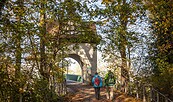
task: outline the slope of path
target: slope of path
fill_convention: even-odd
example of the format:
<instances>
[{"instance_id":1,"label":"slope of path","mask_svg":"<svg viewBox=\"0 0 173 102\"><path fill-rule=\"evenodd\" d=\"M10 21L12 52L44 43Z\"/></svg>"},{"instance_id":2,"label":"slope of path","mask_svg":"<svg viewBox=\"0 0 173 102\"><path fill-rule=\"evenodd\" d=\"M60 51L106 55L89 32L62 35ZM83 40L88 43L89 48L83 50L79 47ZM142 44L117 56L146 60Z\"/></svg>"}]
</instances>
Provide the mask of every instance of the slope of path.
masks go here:
<instances>
[{"instance_id":1,"label":"slope of path","mask_svg":"<svg viewBox=\"0 0 173 102\"><path fill-rule=\"evenodd\" d=\"M91 86L80 84L72 84L67 86L70 94L69 98L70 96L69 102L141 102L138 100L133 99L135 98L129 97L119 92L115 92L115 99L112 101L106 99L106 90L105 88L101 88L101 91L100 96L101 94L100 100L96 100L94 94L94 88Z\"/></svg>"}]
</instances>

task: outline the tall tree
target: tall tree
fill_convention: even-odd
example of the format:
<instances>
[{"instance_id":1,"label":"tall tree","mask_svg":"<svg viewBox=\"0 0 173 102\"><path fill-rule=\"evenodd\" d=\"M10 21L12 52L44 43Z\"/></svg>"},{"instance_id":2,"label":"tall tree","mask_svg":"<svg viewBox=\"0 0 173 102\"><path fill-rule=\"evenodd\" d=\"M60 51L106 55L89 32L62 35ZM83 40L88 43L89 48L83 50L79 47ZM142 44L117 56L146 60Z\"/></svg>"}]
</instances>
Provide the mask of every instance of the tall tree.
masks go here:
<instances>
[{"instance_id":1,"label":"tall tree","mask_svg":"<svg viewBox=\"0 0 173 102\"><path fill-rule=\"evenodd\" d=\"M43 78L48 80L49 78L48 72L47 71L46 56L46 49L45 51L46 45L45 47L46 43L46 37L45 39L46 33L46 5L47 7L46 3L47 5L47 0L41 0L40 3L40 24L39 22L40 30L40 36L39 34L40 40L40 72L42 76L43 74Z\"/></svg>"},{"instance_id":2,"label":"tall tree","mask_svg":"<svg viewBox=\"0 0 173 102\"><path fill-rule=\"evenodd\" d=\"M12 49L16 51L14 53L15 63L15 68L16 68L15 72L16 78L19 75L21 67L22 53L22 42L24 34L25 29L24 28L24 14L25 16L24 5L23 6L24 1L23 0L19 0L15 1L4 1L4 5L1 5L4 7L1 10L2 14L1 15L1 29L2 33L2 42L11 44L13 44L8 46L11 46L11 49L9 49L8 53L5 54L11 54L10 58L11 57L13 56L13 53L10 52ZM5 41L3 41L4 40L5 40L4 38L8 39ZM11 4L7 4L10 2L11 2ZM7 38L10 36L12 38ZM1 4L3 2L2 0ZM6 2L6 6L5 4ZM8 50L8 47L7 48Z\"/></svg>"},{"instance_id":3,"label":"tall tree","mask_svg":"<svg viewBox=\"0 0 173 102\"><path fill-rule=\"evenodd\" d=\"M172 12L173 8L172 1L170 0L162 1L164 0L144 0L145 2L146 8L148 9L149 13L150 22L152 31L153 41L149 47L150 47L150 53L149 51L150 57L151 67L153 68L153 72L154 74L152 82L153 82L154 86L162 92L166 94L169 94L169 97L172 97L173 91L172 86L173 88L173 81L171 77L173 77L173 71L172 73L173 67L173 26L172 21L173 23L173 14Z\"/></svg>"},{"instance_id":4,"label":"tall tree","mask_svg":"<svg viewBox=\"0 0 173 102\"><path fill-rule=\"evenodd\" d=\"M127 92L127 88L126 90L128 84L127 84L129 80L129 70L130 70L127 62L130 61L129 57L131 49L135 43L137 43L138 40L135 32L131 30L130 31L130 26L133 25L135 25L135 21L139 20L140 15L142 15L140 11L141 2L132 0L109 0L103 0L103 4L105 4L105 10L103 7L103 11L102 9L101 14L103 14L104 18L103 19L105 23L104 25L103 32L105 35L105 42L107 43L105 49L105 51L111 52L113 55L118 57L121 58L121 81L124 86L126 92ZM127 53L129 53L128 57L127 54Z\"/></svg>"},{"instance_id":5,"label":"tall tree","mask_svg":"<svg viewBox=\"0 0 173 102\"><path fill-rule=\"evenodd\" d=\"M23 26L23 22L22 19L24 18L22 18L24 15L24 10L23 12L24 8L24 4L23 6L24 1L22 0L17 0L16 3L17 6L15 8L15 12L14 12L16 16L17 24L16 22L17 27L18 27L20 28L16 29L16 33L15 37L16 35L15 43L16 47L15 45L16 49L15 53L16 63L16 74L14 75L18 76L20 72L21 68L22 53L22 47L21 49L22 44L21 46L22 42L22 37L24 34L24 27L21 26Z\"/></svg>"},{"instance_id":6,"label":"tall tree","mask_svg":"<svg viewBox=\"0 0 173 102\"><path fill-rule=\"evenodd\" d=\"M52 96L55 92L55 90L51 90L52 94L48 94L50 91L50 83L48 79L50 78L51 72L56 72L55 74L62 73L62 70L55 70L58 68L57 63L52 63L52 61L57 62L63 59L66 54L61 53L66 50L66 48L71 42L78 43L83 42L81 41L87 42L91 38L93 42L97 40L92 36L90 26L92 23L87 24L82 16L87 14L89 9L87 8L87 4L88 0L82 2L74 0L59 0L53 1L41 0L5 0L1 0L0 5L2 5L1 9L0 32L0 52L3 56L2 60L7 58L11 65L7 65L3 64L7 71L12 70L8 67L15 68L16 77L11 76L14 74L5 73L7 74L2 78L4 78L1 84L5 89L1 91L0 95L2 96L5 94L4 99L11 98L8 100L15 101L19 101L19 95L21 100L41 101L44 100L48 101L49 99L53 100ZM53 36L48 30L48 25L54 26L52 31L56 30ZM4 76L3 75L4 70L0 70L0 75ZM57 79L64 79L62 76ZM69 41L70 37L74 38ZM66 29L68 25L70 29ZM30 89L34 89L32 93ZM55 25L52 23L58 23ZM28 94L30 93L34 94L32 95ZM85 30L87 32L84 34ZM63 81L58 81L59 83ZM25 97L24 94L27 94ZM35 80L31 82L31 80ZM17 76L20 75L20 77Z\"/></svg>"}]
</instances>

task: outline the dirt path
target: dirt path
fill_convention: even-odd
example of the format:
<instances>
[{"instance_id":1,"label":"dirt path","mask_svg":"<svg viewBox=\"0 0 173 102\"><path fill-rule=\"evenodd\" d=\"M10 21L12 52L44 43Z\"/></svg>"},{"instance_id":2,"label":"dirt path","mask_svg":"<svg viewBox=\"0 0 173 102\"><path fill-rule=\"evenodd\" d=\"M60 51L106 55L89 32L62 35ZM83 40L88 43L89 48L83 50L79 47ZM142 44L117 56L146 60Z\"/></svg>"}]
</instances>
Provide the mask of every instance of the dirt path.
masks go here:
<instances>
[{"instance_id":1,"label":"dirt path","mask_svg":"<svg viewBox=\"0 0 173 102\"><path fill-rule=\"evenodd\" d=\"M141 101L136 101L135 99L131 97L127 97L127 96L118 92L115 92L115 99L112 101L106 99L106 90L105 88L101 88L100 95L101 95L100 100L96 100L95 97L94 88L91 86L79 84L77 85L69 85L68 88L69 89L71 94L70 97L71 97L69 102L139 102Z\"/></svg>"}]
</instances>

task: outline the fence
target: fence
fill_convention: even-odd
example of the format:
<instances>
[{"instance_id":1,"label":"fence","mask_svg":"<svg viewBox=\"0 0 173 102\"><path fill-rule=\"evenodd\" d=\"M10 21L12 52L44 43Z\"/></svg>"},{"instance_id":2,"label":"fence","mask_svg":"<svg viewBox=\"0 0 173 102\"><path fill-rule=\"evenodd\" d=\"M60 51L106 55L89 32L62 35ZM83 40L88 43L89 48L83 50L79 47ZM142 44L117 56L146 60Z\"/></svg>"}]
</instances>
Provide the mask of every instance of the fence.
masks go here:
<instances>
[{"instance_id":1,"label":"fence","mask_svg":"<svg viewBox=\"0 0 173 102\"><path fill-rule=\"evenodd\" d=\"M131 96L136 97L136 98L141 100L143 102L173 102L173 101L160 92L153 88L151 85L147 84L142 84L137 83L133 84L129 84L129 86L127 94ZM121 90L121 86L117 86L117 88L124 92L124 90Z\"/></svg>"},{"instance_id":2,"label":"fence","mask_svg":"<svg viewBox=\"0 0 173 102\"><path fill-rule=\"evenodd\" d=\"M164 95L156 90L157 89L152 88L151 91L151 98L152 96L151 101L154 102L173 102L173 101L168 98Z\"/></svg>"},{"instance_id":3,"label":"fence","mask_svg":"<svg viewBox=\"0 0 173 102\"><path fill-rule=\"evenodd\" d=\"M66 81L61 82L63 83L56 83L56 87L55 90L56 88L56 93L59 95L65 95L67 92Z\"/></svg>"}]
</instances>

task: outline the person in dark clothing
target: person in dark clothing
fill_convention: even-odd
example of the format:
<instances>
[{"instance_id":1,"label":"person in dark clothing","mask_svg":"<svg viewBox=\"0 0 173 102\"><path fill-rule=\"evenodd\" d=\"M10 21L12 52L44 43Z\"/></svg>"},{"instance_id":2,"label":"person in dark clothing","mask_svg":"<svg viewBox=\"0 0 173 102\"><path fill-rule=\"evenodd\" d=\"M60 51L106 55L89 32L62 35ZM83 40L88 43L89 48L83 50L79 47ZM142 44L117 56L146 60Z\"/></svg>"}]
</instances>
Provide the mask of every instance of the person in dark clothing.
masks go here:
<instances>
[{"instance_id":1,"label":"person in dark clothing","mask_svg":"<svg viewBox=\"0 0 173 102\"><path fill-rule=\"evenodd\" d=\"M103 84L102 85L103 81L102 83L102 78L99 76L97 72L96 72L93 78L92 79L92 83L95 90L95 96L98 101L100 98L100 88L101 88Z\"/></svg>"}]
</instances>

